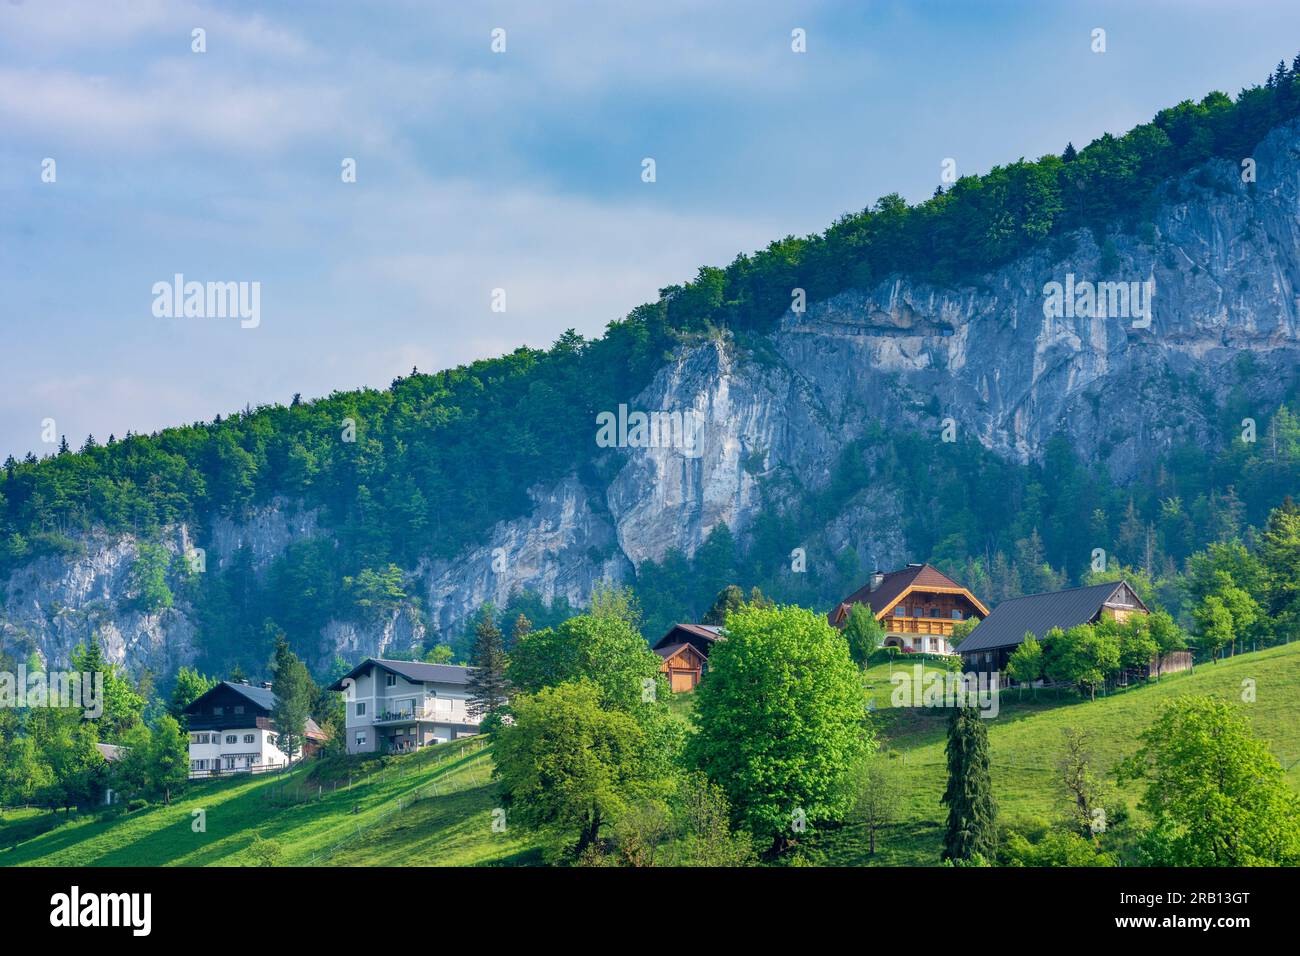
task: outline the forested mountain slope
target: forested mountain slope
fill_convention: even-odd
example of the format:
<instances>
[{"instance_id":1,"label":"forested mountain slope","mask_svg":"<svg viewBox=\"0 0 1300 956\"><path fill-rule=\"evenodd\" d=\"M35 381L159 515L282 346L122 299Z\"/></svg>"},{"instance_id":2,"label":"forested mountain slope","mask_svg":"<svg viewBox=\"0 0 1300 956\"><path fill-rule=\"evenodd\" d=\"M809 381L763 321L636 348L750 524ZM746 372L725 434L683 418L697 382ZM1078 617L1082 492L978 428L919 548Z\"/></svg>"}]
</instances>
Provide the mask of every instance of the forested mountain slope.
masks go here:
<instances>
[{"instance_id":1,"label":"forested mountain slope","mask_svg":"<svg viewBox=\"0 0 1300 956\"><path fill-rule=\"evenodd\" d=\"M1157 576L1212 539L1239 534L1300 485L1300 427L1294 414L1300 358L1300 80L1282 67L1262 87L1176 106L1128 134L963 179L914 207L891 195L814 237L789 238L662 292L592 342L568 333L554 346L432 374L411 373L389 387L253 409L204 423L6 462L0 475L0 629L6 652L63 661L74 645L98 634L110 657L165 675L191 659L212 670L263 671L278 628L318 670L340 655L423 653L431 644L459 641L469 618L484 602L526 610L537 623L584 599L601 577L634 582L652 630L703 610L723 583L759 584L779 598L824 606L846 593L869 566L933 559L991 598L1080 578L1097 549ZM693 448L601 447L596 417L620 407L682 414L700 426ZM1048 315L1046 289L1081 281L1152 290L1148 314Z\"/></svg>"}]
</instances>

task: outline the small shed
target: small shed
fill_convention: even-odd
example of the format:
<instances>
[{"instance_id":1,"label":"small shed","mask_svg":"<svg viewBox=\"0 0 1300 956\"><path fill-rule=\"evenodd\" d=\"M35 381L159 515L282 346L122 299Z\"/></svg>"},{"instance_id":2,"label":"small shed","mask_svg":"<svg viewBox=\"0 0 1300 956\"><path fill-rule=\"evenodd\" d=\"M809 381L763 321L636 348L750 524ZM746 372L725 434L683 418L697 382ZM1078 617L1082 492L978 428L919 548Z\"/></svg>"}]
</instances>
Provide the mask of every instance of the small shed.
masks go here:
<instances>
[{"instance_id":1,"label":"small shed","mask_svg":"<svg viewBox=\"0 0 1300 956\"><path fill-rule=\"evenodd\" d=\"M683 642L673 645L655 648L655 653L662 658L661 672L667 675L671 692L678 693L692 690L699 685L706 659L692 644Z\"/></svg>"}]
</instances>

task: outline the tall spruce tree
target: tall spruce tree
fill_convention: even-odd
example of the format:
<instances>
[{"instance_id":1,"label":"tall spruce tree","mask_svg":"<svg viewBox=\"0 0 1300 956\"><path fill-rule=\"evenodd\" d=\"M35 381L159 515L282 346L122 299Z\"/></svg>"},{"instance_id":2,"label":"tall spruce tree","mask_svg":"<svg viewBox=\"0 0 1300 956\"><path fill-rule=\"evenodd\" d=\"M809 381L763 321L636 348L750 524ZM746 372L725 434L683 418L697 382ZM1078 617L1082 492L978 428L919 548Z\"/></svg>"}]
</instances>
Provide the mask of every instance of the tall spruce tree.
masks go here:
<instances>
[{"instance_id":1,"label":"tall spruce tree","mask_svg":"<svg viewBox=\"0 0 1300 956\"><path fill-rule=\"evenodd\" d=\"M275 697L272 719L279 738L279 747L292 762L300 750L305 739L305 726L316 695L316 691L306 666L291 650L282 631L277 635L273 662L274 678L272 687Z\"/></svg>"},{"instance_id":2,"label":"tall spruce tree","mask_svg":"<svg viewBox=\"0 0 1300 956\"><path fill-rule=\"evenodd\" d=\"M977 709L966 707L955 711L949 725L946 749L948 764L948 784L941 801L949 808L942 859L957 862L991 861L996 847L996 803L993 796L989 764L987 731Z\"/></svg>"},{"instance_id":3,"label":"tall spruce tree","mask_svg":"<svg viewBox=\"0 0 1300 956\"><path fill-rule=\"evenodd\" d=\"M481 721L496 714L507 701L509 688L505 672L507 663L501 631L496 625L490 612L485 612L477 626L475 643L471 660L472 669L469 674L468 687L470 697L467 708L471 718ZM520 620L515 621L516 640L527 632L526 628L520 634ZM520 615L525 625L528 621Z\"/></svg>"}]
</instances>

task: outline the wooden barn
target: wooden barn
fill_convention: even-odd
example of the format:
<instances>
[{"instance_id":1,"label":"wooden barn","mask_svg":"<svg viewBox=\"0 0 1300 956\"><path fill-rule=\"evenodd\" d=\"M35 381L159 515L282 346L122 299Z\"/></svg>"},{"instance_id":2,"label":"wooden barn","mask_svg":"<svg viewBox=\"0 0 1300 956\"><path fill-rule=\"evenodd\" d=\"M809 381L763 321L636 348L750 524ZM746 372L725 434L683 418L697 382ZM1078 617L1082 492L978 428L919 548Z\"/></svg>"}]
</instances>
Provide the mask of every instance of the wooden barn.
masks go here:
<instances>
[{"instance_id":1,"label":"wooden barn","mask_svg":"<svg viewBox=\"0 0 1300 956\"><path fill-rule=\"evenodd\" d=\"M651 648L662 659L661 672L667 675L671 692L676 693L692 690L698 685L707 666L707 657L712 644L723 638L720 627L710 625L676 624Z\"/></svg>"}]
</instances>

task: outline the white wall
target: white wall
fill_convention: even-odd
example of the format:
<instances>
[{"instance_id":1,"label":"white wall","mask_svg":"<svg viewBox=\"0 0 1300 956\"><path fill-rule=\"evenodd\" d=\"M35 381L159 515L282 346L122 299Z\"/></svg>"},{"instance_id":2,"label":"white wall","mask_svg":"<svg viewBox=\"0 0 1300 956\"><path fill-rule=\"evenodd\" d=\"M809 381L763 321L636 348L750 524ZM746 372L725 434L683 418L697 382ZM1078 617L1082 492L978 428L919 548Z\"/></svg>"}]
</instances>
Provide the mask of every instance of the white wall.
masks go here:
<instances>
[{"instance_id":1,"label":"white wall","mask_svg":"<svg viewBox=\"0 0 1300 956\"><path fill-rule=\"evenodd\" d=\"M200 773L211 770L216 766L227 773L226 756L236 756L240 758L254 753L259 759L253 767L282 766L288 764L288 756L270 741L276 737L274 731L253 727L243 729L216 731L190 731L189 757L191 773ZM249 770L245 760L237 759L233 770ZM246 743L244 738L251 734L254 742ZM234 743L225 742L230 735L236 738ZM208 743L196 742L207 737ZM201 766L197 761L206 761Z\"/></svg>"}]
</instances>

